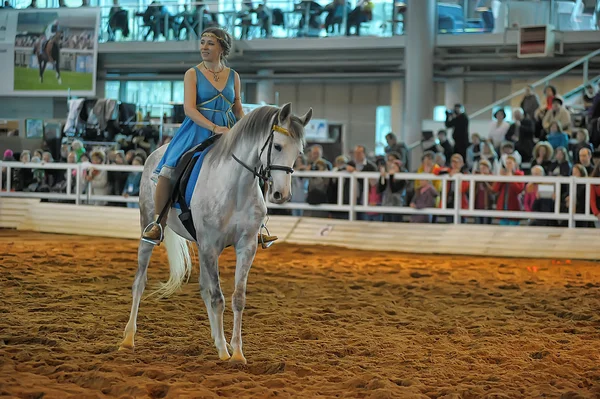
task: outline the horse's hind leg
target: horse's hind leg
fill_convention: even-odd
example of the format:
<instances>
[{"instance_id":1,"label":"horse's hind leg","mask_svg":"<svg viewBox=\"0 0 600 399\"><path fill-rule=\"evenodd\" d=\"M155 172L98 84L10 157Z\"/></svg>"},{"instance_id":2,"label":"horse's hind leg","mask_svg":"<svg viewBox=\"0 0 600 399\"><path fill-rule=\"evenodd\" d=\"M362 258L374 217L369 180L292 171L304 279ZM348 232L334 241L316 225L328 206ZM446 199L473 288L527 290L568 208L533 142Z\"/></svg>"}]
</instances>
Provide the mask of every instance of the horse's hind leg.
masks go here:
<instances>
[{"instance_id":1,"label":"horse's hind leg","mask_svg":"<svg viewBox=\"0 0 600 399\"><path fill-rule=\"evenodd\" d=\"M147 270L153 250L154 245L148 243L140 240L138 251L138 267L132 288L132 294L133 298L129 321L125 327L124 338L119 349L121 350L128 349L133 349L134 345L134 338L137 327L136 323L139 306L145 287L147 279ZM141 229L152 219L152 203L147 201L140 201ZM144 196L140 198L151 198L151 194L146 196L143 191L140 194ZM144 190L147 190L147 184L142 184Z\"/></svg>"},{"instance_id":2,"label":"horse's hind leg","mask_svg":"<svg viewBox=\"0 0 600 399\"><path fill-rule=\"evenodd\" d=\"M59 62L58 60L54 62L55 69L56 73L56 77L59 85L62 85L62 81L60 73L60 69Z\"/></svg>"},{"instance_id":3,"label":"horse's hind leg","mask_svg":"<svg viewBox=\"0 0 600 399\"><path fill-rule=\"evenodd\" d=\"M140 240L138 251L138 267L132 288L132 294L133 298L129 321L125 327L124 338L119 349L122 350L134 348L134 338L137 328L137 318L140 302L146 285L147 277L147 270L153 250L154 245L148 243Z\"/></svg>"},{"instance_id":4,"label":"horse's hind leg","mask_svg":"<svg viewBox=\"0 0 600 399\"><path fill-rule=\"evenodd\" d=\"M39 68L40 82L41 83L43 83L43 76L46 66L46 61L43 60L38 57Z\"/></svg>"},{"instance_id":5,"label":"horse's hind leg","mask_svg":"<svg viewBox=\"0 0 600 399\"><path fill-rule=\"evenodd\" d=\"M227 347L223 326L223 316L225 305L224 297L220 286L218 264L218 255L213 247L199 248L199 253L201 269L199 278L201 295L204 301L206 306L211 328L211 336L214 340L214 342L221 360L228 360L230 357Z\"/></svg>"}]
</instances>

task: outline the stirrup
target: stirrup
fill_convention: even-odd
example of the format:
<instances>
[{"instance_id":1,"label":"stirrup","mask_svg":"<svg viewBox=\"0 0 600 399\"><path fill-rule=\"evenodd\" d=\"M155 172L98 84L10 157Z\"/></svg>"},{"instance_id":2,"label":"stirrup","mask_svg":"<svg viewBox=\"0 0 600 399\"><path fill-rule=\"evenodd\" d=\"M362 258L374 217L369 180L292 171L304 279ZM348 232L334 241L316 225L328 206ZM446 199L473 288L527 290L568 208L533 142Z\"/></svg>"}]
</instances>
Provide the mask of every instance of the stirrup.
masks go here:
<instances>
[{"instance_id":1,"label":"stirrup","mask_svg":"<svg viewBox=\"0 0 600 399\"><path fill-rule=\"evenodd\" d=\"M148 224L142 233L141 240L148 243L157 246L155 245L160 245L164 238L164 232L163 228L161 224L157 222L150 222L152 223ZM144 236L154 225L157 225L160 231L160 236L158 240L159 241L146 238Z\"/></svg>"},{"instance_id":2,"label":"stirrup","mask_svg":"<svg viewBox=\"0 0 600 399\"><path fill-rule=\"evenodd\" d=\"M265 224L262 224L260 229L259 232L260 241L262 249L266 249L270 247L275 241L275 240L265 243L264 240L263 235L266 235L271 236L271 235L268 229ZM263 228L266 232L266 234L263 234L262 232Z\"/></svg>"}]
</instances>

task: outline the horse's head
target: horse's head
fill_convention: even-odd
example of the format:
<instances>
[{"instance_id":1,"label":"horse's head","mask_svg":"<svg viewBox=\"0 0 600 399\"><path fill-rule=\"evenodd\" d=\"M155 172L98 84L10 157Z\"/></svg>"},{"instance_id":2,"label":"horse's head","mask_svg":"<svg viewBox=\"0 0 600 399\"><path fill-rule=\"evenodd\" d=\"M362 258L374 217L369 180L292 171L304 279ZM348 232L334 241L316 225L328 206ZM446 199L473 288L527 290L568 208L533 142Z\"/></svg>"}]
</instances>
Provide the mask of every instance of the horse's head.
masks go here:
<instances>
[{"instance_id":1,"label":"horse's head","mask_svg":"<svg viewBox=\"0 0 600 399\"><path fill-rule=\"evenodd\" d=\"M290 200L292 195L291 188L291 173L293 173L293 167L298 156L303 151L304 135L304 129L312 117L312 108L310 108L304 116L299 117L292 114L292 108L291 103L287 103L278 111L273 122L272 140L267 140L266 147L260 154L261 162L266 167L270 180L269 201L277 204L281 204Z\"/></svg>"}]
</instances>

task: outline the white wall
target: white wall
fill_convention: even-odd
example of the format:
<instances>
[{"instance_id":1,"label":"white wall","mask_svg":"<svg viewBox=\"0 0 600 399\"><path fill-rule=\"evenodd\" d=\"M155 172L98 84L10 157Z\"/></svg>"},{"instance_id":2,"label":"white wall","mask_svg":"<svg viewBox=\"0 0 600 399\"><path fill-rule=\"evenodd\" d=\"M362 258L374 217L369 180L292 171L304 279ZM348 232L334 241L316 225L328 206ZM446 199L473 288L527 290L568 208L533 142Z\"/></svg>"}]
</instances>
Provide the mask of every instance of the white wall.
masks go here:
<instances>
[{"instance_id":1,"label":"white wall","mask_svg":"<svg viewBox=\"0 0 600 399\"><path fill-rule=\"evenodd\" d=\"M301 83L297 84L276 84L275 89L279 94L279 105L291 101L296 113L302 114L311 106L314 112L313 117L327 120L344 124L348 148L358 144L367 145L372 151L375 141L376 107L382 105L390 105L390 83L362 84L312 84Z\"/></svg>"}]
</instances>

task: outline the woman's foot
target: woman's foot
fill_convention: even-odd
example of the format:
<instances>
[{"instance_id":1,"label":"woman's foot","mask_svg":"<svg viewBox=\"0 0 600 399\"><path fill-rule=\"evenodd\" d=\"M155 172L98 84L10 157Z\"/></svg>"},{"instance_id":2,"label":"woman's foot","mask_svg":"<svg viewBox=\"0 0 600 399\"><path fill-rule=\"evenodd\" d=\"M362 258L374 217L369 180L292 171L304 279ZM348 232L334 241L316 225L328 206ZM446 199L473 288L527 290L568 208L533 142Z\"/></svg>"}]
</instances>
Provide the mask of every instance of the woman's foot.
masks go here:
<instances>
[{"instance_id":1,"label":"woman's foot","mask_svg":"<svg viewBox=\"0 0 600 399\"><path fill-rule=\"evenodd\" d=\"M278 238L277 236L273 236L264 234L259 234L258 237L258 243L261 244L262 248L265 249L271 246Z\"/></svg>"},{"instance_id":2,"label":"woman's foot","mask_svg":"<svg viewBox=\"0 0 600 399\"><path fill-rule=\"evenodd\" d=\"M144 231L142 235L142 240L155 245L160 245L164 237L164 232L163 228L158 222L153 222L147 226Z\"/></svg>"}]
</instances>

